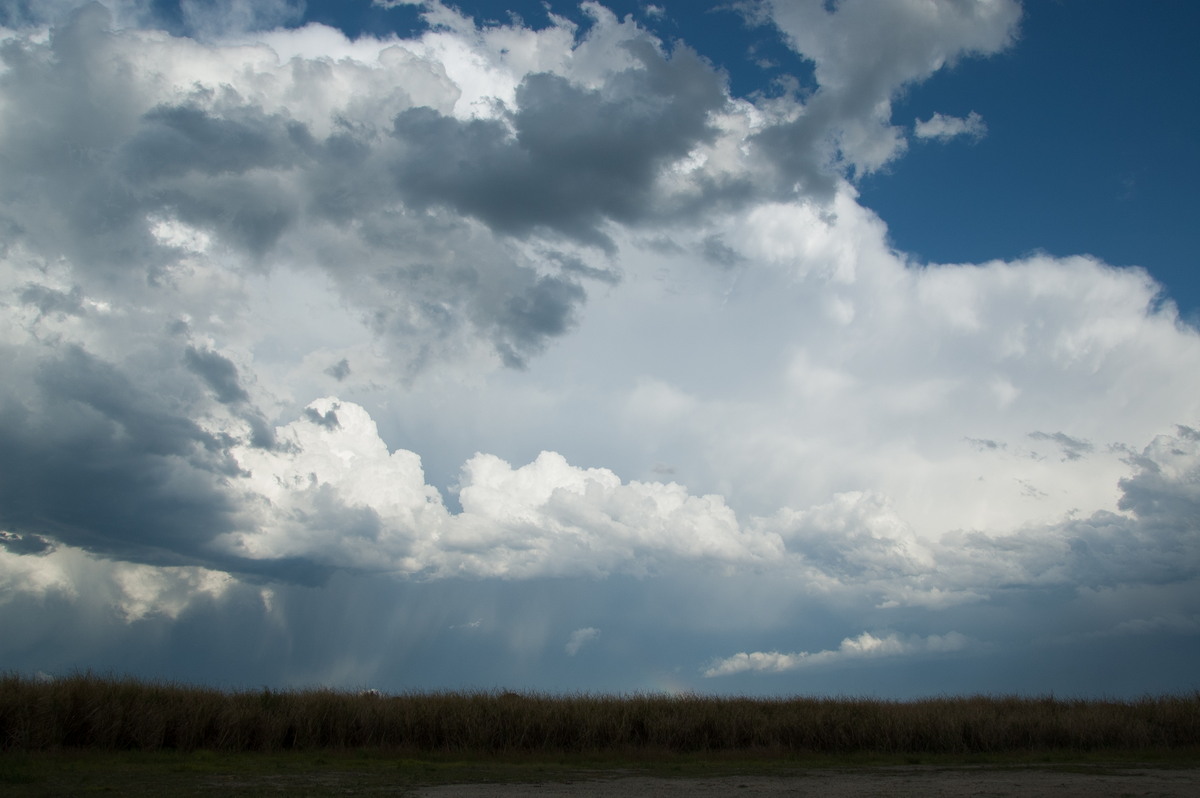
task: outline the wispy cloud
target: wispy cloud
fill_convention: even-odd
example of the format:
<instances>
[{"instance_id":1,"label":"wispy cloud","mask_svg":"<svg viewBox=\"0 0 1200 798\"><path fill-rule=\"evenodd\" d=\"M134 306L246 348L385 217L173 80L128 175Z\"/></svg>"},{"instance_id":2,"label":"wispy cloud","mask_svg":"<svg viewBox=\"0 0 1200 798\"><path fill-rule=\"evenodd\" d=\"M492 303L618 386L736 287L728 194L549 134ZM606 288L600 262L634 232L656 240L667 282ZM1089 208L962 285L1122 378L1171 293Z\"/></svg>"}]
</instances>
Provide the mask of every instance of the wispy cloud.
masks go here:
<instances>
[{"instance_id":1,"label":"wispy cloud","mask_svg":"<svg viewBox=\"0 0 1200 798\"><path fill-rule=\"evenodd\" d=\"M780 653L776 651L741 653L716 661L703 672L706 677L726 676L748 671L777 673L849 660L903 656L924 653L943 653L963 650L972 643L969 639L956 632L919 638L903 638L893 633L881 637L865 632L855 638L845 638L837 649L812 652Z\"/></svg>"},{"instance_id":2,"label":"wispy cloud","mask_svg":"<svg viewBox=\"0 0 1200 798\"><path fill-rule=\"evenodd\" d=\"M599 638L600 634L600 630L593 627L586 627L575 630L571 633L564 649L567 655L572 657L576 656L583 646Z\"/></svg>"},{"instance_id":3,"label":"wispy cloud","mask_svg":"<svg viewBox=\"0 0 1200 798\"><path fill-rule=\"evenodd\" d=\"M966 136L977 141L983 138L987 132L987 127L981 116L972 110L966 117L956 117L935 113L927 120L916 120L914 124L914 135L920 139L935 139L943 141L962 136Z\"/></svg>"},{"instance_id":4,"label":"wispy cloud","mask_svg":"<svg viewBox=\"0 0 1200 798\"><path fill-rule=\"evenodd\" d=\"M1072 437L1062 432L1048 433L1036 431L1031 433L1027 436L1034 440L1054 442L1060 447L1064 460L1077 460L1093 451L1094 447L1090 442Z\"/></svg>"}]
</instances>

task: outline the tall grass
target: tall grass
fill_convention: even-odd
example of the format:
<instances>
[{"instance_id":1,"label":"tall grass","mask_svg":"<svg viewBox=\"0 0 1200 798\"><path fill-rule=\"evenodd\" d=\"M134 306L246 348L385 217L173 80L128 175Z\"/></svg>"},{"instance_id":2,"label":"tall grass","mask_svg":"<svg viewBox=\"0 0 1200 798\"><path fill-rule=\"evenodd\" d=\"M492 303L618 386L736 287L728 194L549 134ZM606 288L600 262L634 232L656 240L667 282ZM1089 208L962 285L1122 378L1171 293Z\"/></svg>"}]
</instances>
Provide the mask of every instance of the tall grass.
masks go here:
<instances>
[{"instance_id":1,"label":"tall grass","mask_svg":"<svg viewBox=\"0 0 1200 798\"><path fill-rule=\"evenodd\" d=\"M374 749L471 754L670 751L674 752L963 754L1068 750L1082 751L1195 748L1200 745L1200 692L1184 696L1148 697L1133 701L1008 697L947 697L903 702L853 698L802 698L770 699L643 695L552 695L487 692L439 692L378 696L328 690L227 692L208 688L79 674L46 683L14 675L0 676L0 750L30 751L63 749L276 751L290 749Z\"/></svg>"}]
</instances>

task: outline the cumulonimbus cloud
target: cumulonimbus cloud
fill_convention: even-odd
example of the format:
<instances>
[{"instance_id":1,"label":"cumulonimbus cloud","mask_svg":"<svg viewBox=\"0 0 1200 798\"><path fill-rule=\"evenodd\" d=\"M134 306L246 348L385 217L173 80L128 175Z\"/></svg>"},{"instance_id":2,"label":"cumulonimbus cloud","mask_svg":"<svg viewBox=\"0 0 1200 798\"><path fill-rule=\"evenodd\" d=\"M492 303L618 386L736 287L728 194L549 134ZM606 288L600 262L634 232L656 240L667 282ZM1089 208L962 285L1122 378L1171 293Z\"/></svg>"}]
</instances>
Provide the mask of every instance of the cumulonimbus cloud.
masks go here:
<instances>
[{"instance_id":1,"label":"cumulonimbus cloud","mask_svg":"<svg viewBox=\"0 0 1200 798\"><path fill-rule=\"evenodd\" d=\"M962 607L1010 590L1166 588L1195 579L1200 341L1146 271L1114 268L1094 258L1033 255L1010 262L924 264L891 249L885 222L860 204L854 179L902 156L906 132L890 118L895 94L959 59L1009 46L1021 11L1015 3L813 3L760 3L759 15L817 67L811 95L735 98L721 73L685 45L673 46L593 3L584 29L553 15L546 27L479 24L440 2L422 4L433 25L413 38L349 38L323 25L265 31L294 7L280 2L234 31L192 20L204 37L141 25L133 4L94 4L8 19L0 84L0 360L0 543L6 596L72 596L89 583L127 622L168 614L263 581L314 585L358 575L411 584L703 576L692 596L721 580L779 579L791 596L836 597L875 612ZM844 658L919 653L960 639L860 635L827 652L741 653L709 670L791 669ZM982 129L968 117L933 116L912 134L939 137Z\"/></svg>"}]
</instances>

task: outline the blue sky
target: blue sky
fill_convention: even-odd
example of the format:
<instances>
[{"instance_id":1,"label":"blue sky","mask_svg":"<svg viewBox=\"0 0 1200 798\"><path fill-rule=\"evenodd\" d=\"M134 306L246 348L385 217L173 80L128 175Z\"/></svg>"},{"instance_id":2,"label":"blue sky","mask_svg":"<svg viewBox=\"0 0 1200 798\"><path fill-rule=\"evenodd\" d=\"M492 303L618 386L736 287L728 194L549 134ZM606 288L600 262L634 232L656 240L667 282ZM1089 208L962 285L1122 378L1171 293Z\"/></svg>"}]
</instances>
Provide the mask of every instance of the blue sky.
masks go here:
<instances>
[{"instance_id":1,"label":"blue sky","mask_svg":"<svg viewBox=\"0 0 1200 798\"><path fill-rule=\"evenodd\" d=\"M915 148L887 175L865 187L863 201L884 216L897 246L940 262L1011 258L1039 249L1061 255L1087 251L1117 266L1141 265L1161 280L1183 313L1194 320L1200 301L1196 279L1196 233L1186 221L1197 214L1197 200L1189 189L1200 175L1200 153L1194 143L1200 133L1200 112L1193 103L1178 102L1178 90L1195 82L1200 64L1188 43L1188 33L1200 20L1200 10L1191 2L1142 3L1096 2L1083 9L1073 3L1037 3L1027 6L1018 47L993 59L968 61L914 89L897 108L897 115L923 117L939 106L974 109L989 120L987 137L976 146ZM919 202L908 201L918 191Z\"/></svg>"},{"instance_id":2,"label":"blue sky","mask_svg":"<svg viewBox=\"0 0 1200 798\"><path fill-rule=\"evenodd\" d=\"M80 668L226 685L452 688L913 696L952 692L1132 695L1193 689L1200 642L1200 292L1195 279L1198 113L1188 94L1200 63L1187 39L1200 14L1192 3L907 2L567 3L174 2L0 2L0 355L8 365L0 398L0 668L53 675Z\"/></svg>"}]
</instances>

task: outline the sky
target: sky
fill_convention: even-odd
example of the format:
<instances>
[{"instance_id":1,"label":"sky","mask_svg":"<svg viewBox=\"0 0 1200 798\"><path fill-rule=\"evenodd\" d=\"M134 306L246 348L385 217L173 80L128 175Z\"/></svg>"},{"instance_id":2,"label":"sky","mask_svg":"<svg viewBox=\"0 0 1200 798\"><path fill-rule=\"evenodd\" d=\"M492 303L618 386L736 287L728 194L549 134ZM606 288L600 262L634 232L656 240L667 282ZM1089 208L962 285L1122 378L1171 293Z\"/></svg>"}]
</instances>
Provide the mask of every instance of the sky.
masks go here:
<instances>
[{"instance_id":1,"label":"sky","mask_svg":"<svg viewBox=\"0 0 1200 798\"><path fill-rule=\"evenodd\" d=\"M747 0L738 3L295 0L0 0L0 669L50 678L80 669L226 687L437 689L911 697L956 693L1137 697L1200 688L1200 281L1196 280L1200 123L1196 4L990 0Z\"/></svg>"}]
</instances>

